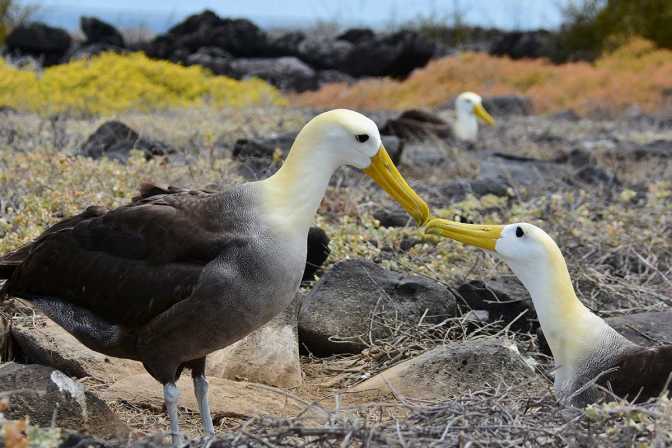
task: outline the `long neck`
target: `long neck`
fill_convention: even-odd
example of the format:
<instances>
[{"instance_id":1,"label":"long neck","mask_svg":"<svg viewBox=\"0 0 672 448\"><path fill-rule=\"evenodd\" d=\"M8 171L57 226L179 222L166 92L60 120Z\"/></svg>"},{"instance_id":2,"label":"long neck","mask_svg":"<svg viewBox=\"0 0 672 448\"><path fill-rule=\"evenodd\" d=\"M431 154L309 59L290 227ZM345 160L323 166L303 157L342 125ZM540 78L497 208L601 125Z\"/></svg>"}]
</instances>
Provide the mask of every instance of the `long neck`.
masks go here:
<instances>
[{"instance_id":1,"label":"long neck","mask_svg":"<svg viewBox=\"0 0 672 448\"><path fill-rule=\"evenodd\" d=\"M550 347L557 365L571 368L584 361L605 334L613 331L603 320L594 314L580 302L575 293L564 259L559 251L549 253L547 262L510 265L515 274L519 277L531 295L542 330Z\"/></svg>"},{"instance_id":2,"label":"long neck","mask_svg":"<svg viewBox=\"0 0 672 448\"><path fill-rule=\"evenodd\" d=\"M466 141L475 141L477 136L478 128L478 123L476 117L471 113L466 112L460 109L457 109L457 117L453 128L458 139Z\"/></svg>"},{"instance_id":3,"label":"long neck","mask_svg":"<svg viewBox=\"0 0 672 448\"><path fill-rule=\"evenodd\" d=\"M324 152L314 148L310 149L299 147L295 144L281 168L272 176L260 182L264 193L264 206L268 214L272 216L274 221L290 228L307 230L313 220L327 189L331 176L338 167L334 161L324 156Z\"/></svg>"}]
</instances>

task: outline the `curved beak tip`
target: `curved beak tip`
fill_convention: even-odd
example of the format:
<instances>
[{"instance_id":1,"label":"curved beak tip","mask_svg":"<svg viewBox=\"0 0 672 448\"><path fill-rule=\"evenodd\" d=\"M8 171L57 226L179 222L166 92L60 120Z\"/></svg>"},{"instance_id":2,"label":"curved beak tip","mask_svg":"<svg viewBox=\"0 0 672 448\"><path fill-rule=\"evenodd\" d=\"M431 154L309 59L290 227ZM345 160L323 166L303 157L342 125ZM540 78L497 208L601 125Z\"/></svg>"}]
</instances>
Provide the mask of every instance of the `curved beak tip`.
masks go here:
<instances>
[{"instance_id":1,"label":"curved beak tip","mask_svg":"<svg viewBox=\"0 0 672 448\"><path fill-rule=\"evenodd\" d=\"M487 111L482 104L478 104L474 106L474 114L486 124L491 126L495 126L496 123L494 118Z\"/></svg>"}]
</instances>

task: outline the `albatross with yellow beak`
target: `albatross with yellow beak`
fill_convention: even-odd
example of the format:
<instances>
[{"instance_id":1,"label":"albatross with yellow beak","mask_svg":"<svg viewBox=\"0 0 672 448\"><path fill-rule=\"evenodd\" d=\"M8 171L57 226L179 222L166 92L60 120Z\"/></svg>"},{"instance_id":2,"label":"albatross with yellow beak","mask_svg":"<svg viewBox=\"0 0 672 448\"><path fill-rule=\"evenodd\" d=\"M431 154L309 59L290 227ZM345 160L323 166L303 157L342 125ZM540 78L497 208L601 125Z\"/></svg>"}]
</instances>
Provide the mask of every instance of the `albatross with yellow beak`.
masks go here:
<instances>
[{"instance_id":1,"label":"albatross with yellow beak","mask_svg":"<svg viewBox=\"0 0 672 448\"><path fill-rule=\"evenodd\" d=\"M179 433L177 410L178 390L175 384L184 367L191 370L205 433L215 433L207 401L207 383L204 374L206 356L243 338L288 306L297 292L305 265L308 231L335 169L348 164L364 171L402 206L421 225L429 216L428 208L403 179L383 147L377 126L369 118L349 110L333 110L315 117L300 131L282 168L269 179L235 186L220 192L189 191L145 186L134 202L110 211L96 206L54 225L30 244L0 258L0 279L7 279L0 293L28 300L91 349L112 356L140 360L151 375L164 385L164 397L174 439Z\"/></svg>"},{"instance_id":2,"label":"albatross with yellow beak","mask_svg":"<svg viewBox=\"0 0 672 448\"><path fill-rule=\"evenodd\" d=\"M525 286L530 294L543 332L551 349L556 365L554 386L559 399L572 405L581 406L594 402L601 394L595 384L609 387L618 396L630 399L645 400L658 395L668 386L668 378L672 372L672 345L651 348L641 347L623 337L579 301L575 293L563 255L554 240L541 229L531 224L523 223L505 225L475 225L458 223L441 219L430 219L425 232L441 235L463 243L483 248L498 254Z\"/></svg>"},{"instance_id":3,"label":"albatross with yellow beak","mask_svg":"<svg viewBox=\"0 0 672 448\"><path fill-rule=\"evenodd\" d=\"M482 99L478 94L471 92L462 92L455 100L456 119L453 125L453 131L458 140L472 142L476 141L478 132L478 119L491 126L495 125L495 120L487 111L482 104Z\"/></svg>"}]
</instances>

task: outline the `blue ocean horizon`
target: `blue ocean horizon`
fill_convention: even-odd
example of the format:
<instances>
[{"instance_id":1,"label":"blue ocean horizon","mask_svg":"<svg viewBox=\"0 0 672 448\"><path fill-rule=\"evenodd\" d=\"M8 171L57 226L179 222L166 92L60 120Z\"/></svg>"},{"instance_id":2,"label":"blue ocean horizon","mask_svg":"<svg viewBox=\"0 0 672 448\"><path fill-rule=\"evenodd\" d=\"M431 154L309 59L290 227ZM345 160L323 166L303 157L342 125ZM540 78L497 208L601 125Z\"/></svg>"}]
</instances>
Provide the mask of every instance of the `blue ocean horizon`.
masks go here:
<instances>
[{"instance_id":1,"label":"blue ocean horizon","mask_svg":"<svg viewBox=\"0 0 672 448\"><path fill-rule=\"evenodd\" d=\"M189 15L209 8L224 17L240 17L250 19L265 29L306 28L322 23L335 25L342 28L364 26L378 29L393 28L412 21L425 21L454 23L456 16L469 25L524 30L543 28L556 29L562 22L561 6L570 0L472 0L406 0L344 0L337 2L314 0L287 0L283 2L272 0L248 0L244 2L197 0L188 2L151 0L138 1L126 0L115 1L112 7L109 1L97 0L85 0L78 2L70 0L45 0L40 2L22 2L36 5L35 19L73 31L79 29L79 16L96 16L122 29L145 29L155 33L163 32Z\"/></svg>"}]
</instances>

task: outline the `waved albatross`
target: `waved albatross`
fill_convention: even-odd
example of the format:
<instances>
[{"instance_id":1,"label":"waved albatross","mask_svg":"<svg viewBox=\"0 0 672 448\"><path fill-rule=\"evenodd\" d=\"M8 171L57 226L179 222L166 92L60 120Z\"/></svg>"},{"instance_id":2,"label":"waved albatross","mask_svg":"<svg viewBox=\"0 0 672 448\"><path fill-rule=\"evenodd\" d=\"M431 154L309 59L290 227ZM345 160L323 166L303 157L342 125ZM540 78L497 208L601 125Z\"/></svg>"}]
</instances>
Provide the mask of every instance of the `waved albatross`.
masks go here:
<instances>
[{"instance_id":1,"label":"waved albatross","mask_svg":"<svg viewBox=\"0 0 672 448\"><path fill-rule=\"evenodd\" d=\"M526 287L531 296L543 332L551 349L556 364L554 387L559 400L574 406L584 406L597 400L601 396L596 384L609 388L616 396L641 401L658 396L668 386L668 378L672 372L672 345L649 348L639 346L622 336L580 302L575 293L563 255L554 240L540 228L527 223L504 225L481 225L465 224L439 219L432 219L427 224L426 233L442 235L463 243L480 247L497 253Z\"/></svg>"},{"instance_id":2,"label":"waved albatross","mask_svg":"<svg viewBox=\"0 0 672 448\"><path fill-rule=\"evenodd\" d=\"M472 92L462 92L455 100L455 114L454 121L448 122L438 116L421 109L412 109L404 111L396 118L387 121L380 131L384 134L392 134L402 139L413 140L420 140L434 136L443 139L456 140L471 143L477 141L478 119L491 126L495 126L495 121L482 104L482 97Z\"/></svg>"},{"instance_id":3,"label":"waved albatross","mask_svg":"<svg viewBox=\"0 0 672 448\"><path fill-rule=\"evenodd\" d=\"M347 164L363 170L421 224L429 217L428 207L408 185L389 158L374 122L353 110L331 110L315 117L301 129L281 169L265 180L238 185L216 193L200 191L164 190L148 185L132 203L109 211L99 207L89 207L82 213L53 225L33 242L0 259L0 278L8 279L0 293L30 301L89 348L108 355L141 361L149 373L164 386L164 397L174 439L178 441L177 388L175 384L184 368L190 368L205 432L214 434L207 398L207 382L204 375L206 356L246 336L288 306L297 292L305 266L308 231L335 169Z\"/></svg>"}]
</instances>

